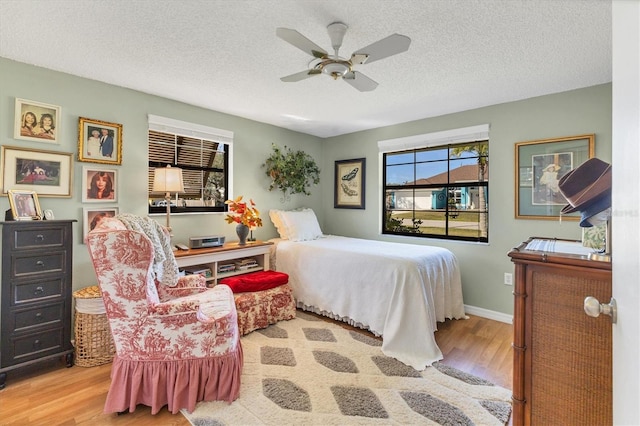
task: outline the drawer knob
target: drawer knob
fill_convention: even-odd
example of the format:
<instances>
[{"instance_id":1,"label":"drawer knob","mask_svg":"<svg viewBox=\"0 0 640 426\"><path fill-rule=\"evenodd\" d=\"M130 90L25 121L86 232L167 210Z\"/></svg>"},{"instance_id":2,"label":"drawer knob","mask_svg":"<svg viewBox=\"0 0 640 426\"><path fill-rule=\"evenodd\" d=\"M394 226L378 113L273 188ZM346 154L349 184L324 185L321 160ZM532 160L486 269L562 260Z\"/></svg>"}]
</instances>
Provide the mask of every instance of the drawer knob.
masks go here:
<instances>
[{"instance_id":1,"label":"drawer knob","mask_svg":"<svg viewBox=\"0 0 640 426\"><path fill-rule=\"evenodd\" d=\"M584 303L584 307L585 313L589 316L593 317L597 317L601 314L605 314L610 316L613 324L617 323L617 307L616 302L614 298L612 298L609 304L600 303L599 300L594 297L589 296L585 298Z\"/></svg>"},{"instance_id":2,"label":"drawer knob","mask_svg":"<svg viewBox=\"0 0 640 426\"><path fill-rule=\"evenodd\" d=\"M36 339L33 343L33 347L36 348L41 346L41 341L38 339Z\"/></svg>"},{"instance_id":3,"label":"drawer knob","mask_svg":"<svg viewBox=\"0 0 640 426\"><path fill-rule=\"evenodd\" d=\"M43 318L42 314L39 312L37 313L36 313L35 317L37 321L41 321Z\"/></svg>"},{"instance_id":4,"label":"drawer knob","mask_svg":"<svg viewBox=\"0 0 640 426\"><path fill-rule=\"evenodd\" d=\"M38 286L34 291L34 295L38 295L44 293L44 288L42 286Z\"/></svg>"},{"instance_id":5,"label":"drawer knob","mask_svg":"<svg viewBox=\"0 0 640 426\"><path fill-rule=\"evenodd\" d=\"M44 235L40 234L39 234L37 235L36 236L36 242L41 242L45 240Z\"/></svg>"},{"instance_id":6,"label":"drawer knob","mask_svg":"<svg viewBox=\"0 0 640 426\"><path fill-rule=\"evenodd\" d=\"M44 267L44 265L45 265L43 261L39 260L36 262L36 266L40 267Z\"/></svg>"}]
</instances>

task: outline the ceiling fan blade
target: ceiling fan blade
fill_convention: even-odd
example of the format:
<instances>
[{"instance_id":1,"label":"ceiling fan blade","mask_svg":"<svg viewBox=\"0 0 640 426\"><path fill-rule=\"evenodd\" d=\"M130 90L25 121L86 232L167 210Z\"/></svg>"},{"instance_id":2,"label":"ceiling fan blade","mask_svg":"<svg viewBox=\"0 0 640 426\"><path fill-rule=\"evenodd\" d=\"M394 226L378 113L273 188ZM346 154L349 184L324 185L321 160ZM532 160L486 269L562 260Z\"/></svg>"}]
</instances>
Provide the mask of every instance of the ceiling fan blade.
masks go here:
<instances>
[{"instance_id":1,"label":"ceiling fan blade","mask_svg":"<svg viewBox=\"0 0 640 426\"><path fill-rule=\"evenodd\" d=\"M286 82L295 82L317 75L321 74L321 70L312 69L311 70L307 70L303 71L287 76L281 78L281 81Z\"/></svg>"},{"instance_id":2,"label":"ceiling fan blade","mask_svg":"<svg viewBox=\"0 0 640 426\"><path fill-rule=\"evenodd\" d=\"M397 54L407 51L411 42L410 38L406 36L398 34L393 34L372 44L360 49L353 53L352 58L352 62L355 64L359 64L370 63ZM363 60L361 55L366 55L367 57Z\"/></svg>"},{"instance_id":3,"label":"ceiling fan blade","mask_svg":"<svg viewBox=\"0 0 640 426\"><path fill-rule=\"evenodd\" d=\"M378 85L378 83L361 73L359 72L353 71L344 75L343 79L349 84L358 90L363 92L375 90Z\"/></svg>"},{"instance_id":4,"label":"ceiling fan blade","mask_svg":"<svg viewBox=\"0 0 640 426\"><path fill-rule=\"evenodd\" d=\"M316 44L295 30L284 28L277 28L276 35L280 38L310 55L317 58L322 58L328 55L326 51Z\"/></svg>"}]
</instances>

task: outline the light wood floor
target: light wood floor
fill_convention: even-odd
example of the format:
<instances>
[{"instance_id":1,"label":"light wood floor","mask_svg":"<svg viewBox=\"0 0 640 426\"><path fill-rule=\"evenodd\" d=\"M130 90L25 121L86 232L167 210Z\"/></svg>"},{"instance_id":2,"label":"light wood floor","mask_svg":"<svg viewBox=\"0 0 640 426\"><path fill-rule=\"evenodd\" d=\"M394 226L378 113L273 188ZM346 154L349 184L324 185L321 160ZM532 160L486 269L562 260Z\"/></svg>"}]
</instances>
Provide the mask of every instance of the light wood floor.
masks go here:
<instances>
[{"instance_id":1,"label":"light wood floor","mask_svg":"<svg viewBox=\"0 0 640 426\"><path fill-rule=\"evenodd\" d=\"M138 406L134 412L123 415L103 414L102 409L109 385L111 364L88 368L78 367L65 368L61 360L34 372L9 372L6 389L0 391L0 424L4 426L15 425L136 425L180 425L189 426L189 422L180 414L172 415L165 408L155 416L151 416L149 407ZM444 355L445 364L487 379L498 385L511 389L512 365L512 325L473 316L466 320L448 321L438 324L439 329L436 333L436 340Z\"/></svg>"}]
</instances>

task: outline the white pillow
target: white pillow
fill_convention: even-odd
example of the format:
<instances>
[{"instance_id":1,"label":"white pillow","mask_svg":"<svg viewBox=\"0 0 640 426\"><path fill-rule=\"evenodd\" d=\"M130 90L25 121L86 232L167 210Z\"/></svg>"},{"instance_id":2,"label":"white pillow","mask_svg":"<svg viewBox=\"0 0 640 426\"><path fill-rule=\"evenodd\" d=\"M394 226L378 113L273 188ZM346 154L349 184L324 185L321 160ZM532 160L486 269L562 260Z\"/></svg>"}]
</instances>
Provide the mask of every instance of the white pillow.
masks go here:
<instances>
[{"instance_id":1,"label":"white pillow","mask_svg":"<svg viewBox=\"0 0 640 426\"><path fill-rule=\"evenodd\" d=\"M279 231L281 238L285 238L294 241L303 241L319 239L322 235L322 232L318 223L316 215L312 209L304 209L292 211L276 211L275 215L277 218L275 222L279 220L283 231Z\"/></svg>"},{"instance_id":2,"label":"white pillow","mask_svg":"<svg viewBox=\"0 0 640 426\"><path fill-rule=\"evenodd\" d=\"M281 218L280 213L284 211L278 210L270 210L269 212L269 216L271 220L276 228L280 236L280 238L284 239L288 239L287 235L286 228Z\"/></svg>"},{"instance_id":3,"label":"white pillow","mask_svg":"<svg viewBox=\"0 0 640 426\"><path fill-rule=\"evenodd\" d=\"M290 241L305 241L318 239L322 236L322 232L317 220L317 217L312 209L305 209L298 211L286 211L280 212L280 217L285 226L287 237Z\"/></svg>"}]
</instances>

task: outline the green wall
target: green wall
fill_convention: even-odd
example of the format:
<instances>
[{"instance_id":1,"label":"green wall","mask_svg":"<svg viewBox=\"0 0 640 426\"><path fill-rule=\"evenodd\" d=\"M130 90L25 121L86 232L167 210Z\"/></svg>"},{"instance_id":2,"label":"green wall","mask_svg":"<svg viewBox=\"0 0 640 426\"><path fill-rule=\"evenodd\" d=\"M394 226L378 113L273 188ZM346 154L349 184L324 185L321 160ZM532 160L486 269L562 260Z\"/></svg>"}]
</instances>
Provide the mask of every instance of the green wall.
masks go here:
<instances>
[{"instance_id":1,"label":"green wall","mask_svg":"<svg viewBox=\"0 0 640 426\"><path fill-rule=\"evenodd\" d=\"M276 232L267 215L271 208L285 209L307 206L317 211L320 221L322 212L320 187L312 187L312 196L296 195L283 203L279 192L268 192L269 180L261 166L270 153L272 143L303 150L311 155L318 164L322 164L322 139L250 120L201 108L143 93L0 58L0 144L42 150L73 153L76 159L78 150L78 117L85 117L123 125L123 160L121 166L108 166L118 169L118 203L82 203L81 190L82 168L98 164L74 161L72 198L39 197L42 209L53 209L56 218L77 219L74 229L74 266L73 289L95 284L93 268L90 263L86 247L82 242L82 226L83 208L110 207L118 206L121 213L147 214L147 171L148 153L147 138L148 124L147 113L234 131L234 195L253 199L262 213L264 226L253 233L257 238L265 240L277 236ZM59 137L61 141L60 145L26 141L13 138L15 98L21 98L60 106L62 115ZM229 241L236 239L235 226L225 223L223 213L201 215L172 215L173 241L187 243L189 236L225 235ZM9 209L8 199L0 196L0 210ZM153 217L164 225L165 215Z\"/></svg>"},{"instance_id":2,"label":"green wall","mask_svg":"<svg viewBox=\"0 0 640 426\"><path fill-rule=\"evenodd\" d=\"M507 255L508 251L531 236L538 236L581 239L581 230L576 221L514 219L514 177L515 146L517 142L595 133L595 155L605 161L611 162L611 84L606 84L582 89L486 107L478 109L330 138L324 142L322 175L324 232L334 234L381 240L435 245L448 248L457 255L462 270L464 301L466 305L512 315L512 287L503 285L505 272L513 272L513 267ZM476 125L490 123L489 244L417 239L380 235L382 192L378 189L382 179L379 155L377 145L378 141ZM333 188L329 183L333 180L334 161L362 157L366 157L366 210L333 209Z\"/></svg>"},{"instance_id":3,"label":"green wall","mask_svg":"<svg viewBox=\"0 0 640 426\"><path fill-rule=\"evenodd\" d=\"M265 225L255 233L258 239L268 239L278 235L268 218L268 209L287 209L305 206L315 209L324 233L374 239L437 245L451 249L458 257L462 270L465 304L487 314L510 315L512 311L512 287L503 285L503 273L513 269L505 253L531 235L555 237L580 238L580 229L576 222L566 222L514 219L514 146L515 142L591 133L596 133L596 156L606 161L611 160L611 84L603 85L396 125L325 139L318 138L250 120L201 108L143 93L0 58L0 144L42 150L78 153L78 118L83 117L123 124L123 163L118 167L119 186L118 203L81 203L81 180L82 168L93 164L74 161L72 198L39 198L42 209L53 209L57 218L76 219L74 254L74 290L94 284L93 271L82 238L83 208L119 206L120 212L147 214L147 113L234 131L234 194L253 198L261 211ZM378 188L381 177L377 141L474 125L490 123L490 194L489 245L381 236L380 231L380 214L381 194ZM321 184L312 188L312 196L297 195L283 202L280 193L267 191L269 180L260 166L271 151L271 143L307 151L321 167ZM60 145L13 139L15 97L61 106ZM366 210L333 209L333 183L334 161L366 157ZM223 214L173 215L171 221L175 242L185 242L193 235L222 235L234 240L234 227L225 223ZM0 197L0 209L9 209L7 197ZM164 216L157 216L157 220L164 224Z\"/></svg>"}]
</instances>

